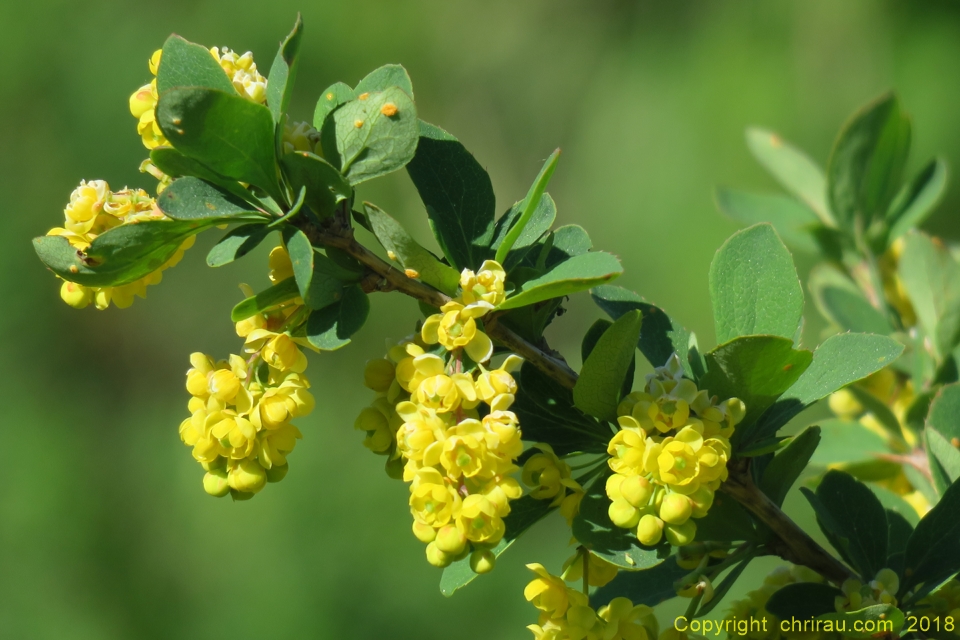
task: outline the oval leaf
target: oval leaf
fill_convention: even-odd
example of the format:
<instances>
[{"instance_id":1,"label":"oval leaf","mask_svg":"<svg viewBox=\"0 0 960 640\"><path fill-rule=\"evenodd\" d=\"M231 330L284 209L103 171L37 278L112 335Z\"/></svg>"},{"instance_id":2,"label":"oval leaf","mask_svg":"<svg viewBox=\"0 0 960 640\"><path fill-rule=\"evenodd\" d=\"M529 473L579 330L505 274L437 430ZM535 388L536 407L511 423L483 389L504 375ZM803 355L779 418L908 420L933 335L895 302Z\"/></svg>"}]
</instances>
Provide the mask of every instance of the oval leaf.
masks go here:
<instances>
[{"instance_id":1,"label":"oval leaf","mask_svg":"<svg viewBox=\"0 0 960 640\"><path fill-rule=\"evenodd\" d=\"M519 292L508 298L498 307L502 309L511 309L533 304L553 298L569 295L611 281L622 273L623 269L618 259L611 254L604 252L592 252L572 257L558 265L544 275L524 283Z\"/></svg>"},{"instance_id":2,"label":"oval leaf","mask_svg":"<svg viewBox=\"0 0 960 640\"><path fill-rule=\"evenodd\" d=\"M603 333L584 363L573 391L574 404L586 413L605 420L615 421L626 374L630 368L640 333L642 318L640 311L635 310L625 314Z\"/></svg>"}]
</instances>

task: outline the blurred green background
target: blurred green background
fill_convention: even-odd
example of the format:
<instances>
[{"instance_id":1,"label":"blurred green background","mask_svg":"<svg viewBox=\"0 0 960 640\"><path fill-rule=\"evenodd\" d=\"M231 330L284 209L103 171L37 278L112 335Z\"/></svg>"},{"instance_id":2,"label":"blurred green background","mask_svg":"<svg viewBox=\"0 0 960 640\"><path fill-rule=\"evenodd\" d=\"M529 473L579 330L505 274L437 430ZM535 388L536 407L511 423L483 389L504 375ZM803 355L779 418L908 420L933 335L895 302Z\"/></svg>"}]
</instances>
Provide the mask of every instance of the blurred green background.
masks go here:
<instances>
[{"instance_id":1,"label":"blurred green background","mask_svg":"<svg viewBox=\"0 0 960 640\"><path fill-rule=\"evenodd\" d=\"M776 188L747 154L742 133L749 123L773 127L824 162L835 132L853 109L890 87L899 91L916 124L912 167L938 152L960 168L960 4L944 1L917 3L871 0L744 1L739 3L534 0L473 2L170 0L163 2L38 0L0 3L0 58L5 61L0 88L0 288L2 447L0 494L0 638L36 639L223 638L524 638L536 612L523 601L524 562L540 561L555 570L571 550L559 519L544 523L517 544L494 571L448 601L436 588L440 573L424 562L422 546L410 533L405 487L382 474L382 459L368 454L351 422L372 395L361 384L363 362L382 353L385 338L408 334L417 315L415 304L398 296L375 296L371 321L348 349L310 359L318 410L299 425L306 436L293 455L289 477L245 504L211 499L201 491L201 471L176 435L188 402L182 379L192 350L225 356L240 345L227 316L241 281L266 286L265 252L216 271L203 266L214 231L128 311L74 311L59 301L57 281L37 261L28 240L62 221L62 207L81 178L154 188L136 169L145 155L127 107L127 96L149 78L146 60L171 31L207 45L252 51L264 72L299 9L307 31L293 113L308 120L321 89L338 79L354 83L372 68L391 61L405 64L414 78L420 115L458 135L491 173L502 210L522 196L544 158L558 145L564 152L551 186L563 222L586 226L598 247L619 254L627 270L620 282L660 304L713 345L706 273L714 251L736 227L714 211L714 185ZM425 241L429 235L415 193L402 172L361 193L404 221ZM579 337L599 313L582 294L551 331L552 342L578 364ZM927 228L957 238L960 190L954 186ZM758 560L737 594L776 563ZM811 319L805 341L814 345L821 325ZM807 519L795 495L788 508Z\"/></svg>"}]
</instances>

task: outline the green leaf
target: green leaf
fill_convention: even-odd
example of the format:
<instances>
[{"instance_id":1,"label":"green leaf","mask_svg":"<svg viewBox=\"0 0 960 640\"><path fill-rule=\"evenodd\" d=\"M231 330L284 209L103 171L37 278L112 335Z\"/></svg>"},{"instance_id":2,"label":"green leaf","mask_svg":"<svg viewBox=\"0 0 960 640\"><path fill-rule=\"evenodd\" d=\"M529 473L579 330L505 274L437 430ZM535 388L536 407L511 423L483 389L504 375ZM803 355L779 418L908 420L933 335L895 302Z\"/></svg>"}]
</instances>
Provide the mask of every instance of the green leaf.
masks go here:
<instances>
[{"instance_id":1,"label":"green leaf","mask_svg":"<svg viewBox=\"0 0 960 640\"><path fill-rule=\"evenodd\" d=\"M549 193L544 193L530 219L501 265L508 271L519 265L537 244L538 240L552 227L556 217L556 205ZM498 219L495 226L494 238L490 248L496 250L501 246L509 230L515 225L523 210L524 200L514 204L509 211ZM588 251L591 246L587 246L581 253Z\"/></svg>"},{"instance_id":2,"label":"green leaf","mask_svg":"<svg viewBox=\"0 0 960 640\"><path fill-rule=\"evenodd\" d=\"M830 337L817 348L810 366L780 399L761 419L754 430L753 437L757 439L773 435L791 419L807 407L852 383L862 379L892 363L903 351L903 346L891 338L869 334L846 333Z\"/></svg>"},{"instance_id":3,"label":"green leaf","mask_svg":"<svg viewBox=\"0 0 960 640\"><path fill-rule=\"evenodd\" d=\"M344 292L344 282L329 273L331 265L336 269L341 269L332 264L327 257L317 253L304 233L298 230L289 235L287 242L287 248L291 261L295 278L305 305L314 310L325 308L341 299Z\"/></svg>"},{"instance_id":4,"label":"green leaf","mask_svg":"<svg viewBox=\"0 0 960 640\"><path fill-rule=\"evenodd\" d=\"M221 220L230 219L268 219L264 214L251 205L209 183L194 177L184 177L176 180L165 189L157 198L157 205L168 217L179 220L192 220L196 221L215 219Z\"/></svg>"},{"instance_id":5,"label":"green leaf","mask_svg":"<svg viewBox=\"0 0 960 640\"><path fill-rule=\"evenodd\" d=\"M899 263L899 273L923 331L934 340L936 350L940 357L946 356L957 344L960 321L960 266L943 244L917 231L906 233L903 251Z\"/></svg>"},{"instance_id":6,"label":"green leaf","mask_svg":"<svg viewBox=\"0 0 960 640\"><path fill-rule=\"evenodd\" d=\"M761 490L778 506L782 506L784 500L789 490L800 476L815 452L821 440L821 432L819 426L810 426L798 435L770 461L763 473L760 485Z\"/></svg>"},{"instance_id":7,"label":"green leaf","mask_svg":"<svg viewBox=\"0 0 960 640\"><path fill-rule=\"evenodd\" d=\"M209 252L206 259L208 266L213 267L219 267L234 261L244 256L258 246L273 229L264 224L257 223L239 226L228 232Z\"/></svg>"},{"instance_id":8,"label":"green leaf","mask_svg":"<svg viewBox=\"0 0 960 640\"><path fill-rule=\"evenodd\" d=\"M366 215L372 231L389 255L393 254L404 269L411 269L417 272L419 279L449 295L455 295L459 287L460 273L439 261L434 255L417 243L395 219L377 207L369 203L364 203Z\"/></svg>"},{"instance_id":9,"label":"green leaf","mask_svg":"<svg viewBox=\"0 0 960 640\"><path fill-rule=\"evenodd\" d=\"M837 268L828 264L819 264L811 271L808 287L819 311L831 322L843 330L888 335L894 331L884 314L871 305L857 286Z\"/></svg>"},{"instance_id":10,"label":"green leaf","mask_svg":"<svg viewBox=\"0 0 960 640\"><path fill-rule=\"evenodd\" d=\"M931 214L942 198L946 190L948 173L944 159L937 158L924 167L910 182L905 184L887 212L888 234L888 243L905 234L912 228L917 227Z\"/></svg>"},{"instance_id":11,"label":"green leaf","mask_svg":"<svg viewBox=\"0 0 960 640\"><path fill-rule=\"evenodd\" d=\"M320 218L331 216L335 213L339 202L352 198L353 190L337 169L324 159L308 152L295 151L284 155L281 161L281 166L288 182L296 193L302 188L306 189L305 204Z\"/></svg>"},{"instance_id":12,"label":"green leaf","mask_svg":"<svg viewBox=\"0 0 960 640\"><path fill-rule=\"evenodd\" d=\"M389 87L382 91L370 93L364 100L358 99L345 104L333 112L341 173L354 185L392 172L402 168L413 159L418 143L418 123L415 106L411 97L398 87Z\"/></svg>"},{"instance_id":13,"label":"green leaf","mask_svg":"<svg viewBox=\"0 0 960 640\"><path fill-rule=\"evenodd\" d=\"M283 117L287 110L295 81L298 67L298 54L303 31L302 17L298 14L293 30L281 44L269 72L266 94L267 102L274 120L278 124L282 123Z\"/></svg>"},{"instance_id":14,"label":"green leaf","mask_svg":"<svg viewBox=\"0 0 960 640\"><path fill-rule=\"evenodd\" d=\"M179 151L170 147L158 147L151 151L150 158L153 163L160 171L174 178L190 176L201 179L216 186L259 209L264 210L264 204L252 193L236 181L220 175L208 168L203 164L184 155Z\"/></svg>"},{"instance_id":15,"label":"green leaf","mask_svg":"<svg viewBox=\"0 0 960 640\"><path fill-rule=\"evenodd\" d=\"M631 600L634 605L646 605L652 607L677 596L673 583L686 576L690 571L681 567L673 560L667 560L651 568L638 571L620 571L612 581L596 590L590 597L591 605L597 609L608 604L616 597L625 597Z\"/></svg>"},{"instance_id":16,"label":"green leaf","mask_svg":"<svg viewBox=\"0 0 960 640\"><path fill-rule=\"evenodd\" d=\"M834 629L821 628L828 631L843 629L843 637L853 639L869 639L881 637L898 637L897 633L902 629L905 619L904 615L898 608L888 604L879 604L851 612L825 614L818 617L818 621L834 621Z\"/></svg>"},{"instance_id":17,"label":"green leaf","mask_svg":"<svg viewBox=\"0 0 960 640\"><path fill-rule=\"evenodd\" d=\"M359 82L354 91L357 96L367 93L383 91L390 87L400 87L411 99L415 99L411 79L404 67L398 64L387 64L373 71L366 76Z\"/></svg>"},{"instance_id":18,"label":"green leaf","mask_svg":"<svg viewBox=\"0 0 960 640\"><path fill-rule=\"evenodd\" d=\"M537 500L528 495L520 498L510 504L511 509L509 514L504 518L505 532L503 537L499 543L491 549L494 556L499 558L511 545L531 527L553 510L550 500ZM441 594L449 598L459 589L473 581L477 576L470 566L470 559L469 555L464 558L454 562L443 570L440 585Z\"/></svg>"},{"instance_id":19,"label":"green leaf","mask_svg":"<svg viewBox=\"0 0 960 640\"><path fill-rule=\"evenodd\" d=\"M890 408L882 401L866 390L855 386L849 386L847 389L854 397L880 424L892 438L903 440L904 436L899 420Z\"/></svg>"},{"instance_id":20,"label":"green leaf","mask_svg":"<svg viewBox=\"0 0 960 640\"><path fill-rule=\"evenodd\" d=\"M812 230L820 226L820 221L812 210L790 197L772 194L758 194L732 189L718 188L716 192L716 200L719 210L734 220L749 225L765 222L770 222L786 244L798 250L810 253L819 253L820 246L812 234Z\"/></svg>"},{"instance_id":21,"label":"green leaf","mask_svg":"<svg viewBox=\"0 0 960 640\"><path fill-rule=\"evenodd\" d=\"M424 204L435 235L445 256L453 267L459 270L466 268L477 269L483 260L493 236L495 209L495 197L490 179L486 171L455 137L433 125L421 121L419 133L420 138L414 158L407 166L407 170Z\"/></svg>"},{"instance_id":22,"label":"green leaf","mask_svg":"<svg viewBox=\"0 0 960 640\"><path fill-rule=\"evenodd\" d=\"M815 466L828 467L846 463L860 462L864 460L874 459L877 454L889 454L889 449L884 438L875 432L867 428L857 421L850 421L838 419L829 419L819 423L822 437L820 445L811 458L810 464Z\"/></svg>"},{"instance_id":23,"label":"green leaf","mask_svg":"<svg viewBox=\"0 0 960 640\"><path fill-rule=\"evenodd\" d=\"M696 540L700 542L738 542L742 541L753 542L759 542L760 538L750 514L734 499L721 492L717 492L712 505L705 517L696 520Z\"/></svg>"},{"instance_id":24,"label":"green leaf","mask_svg":"<svg viewBox=\"0 0 960 640\"><path fill-rule=\"evenodd\" d=\"M274 123L269 110L238 95L207 88L181 88L161 94L156 111L157 123L173 146L185 155L198 161L223 176L258 186L279 203L285 200L279 185L274 140Z\"/></svg>"},{"instance_id":25,"label":"green leaf","mask_svg":"<svg viewBox=\"0 0 960 640\"><path fill-rule=\"evenodd\" d=\"M719 346L706 354L707 371L697 386L722 399L737 397L745 403L747 411L745 418L737 427L734 437L742 444L752 442L753 426L766 409L794 384L811 363L813 353L803 350L794 350L792 340L775 336L745 336Z\"/></svg>"},{"instance_id":26,"label":"green leaf","mask_svg":"<svg viewBox=\"0 0 960 640\"><path fill-rule=\"evenodd\" d=\"M231 321L237 322L263 312L277 305L295 298L300 294L295 278L288 278L263 291L238 303L231 312Z\"/></svg>"},{"instance_id":27,"label":"green leaf","mask_svg":"<svg viewBox=\"0 0 960 640\"><path fill-rule=\"evenodd\" d=\"M342 298L339 302L314 311L309 316L306 328L308 341L320 350L330 351L339 349L350 342L350 337L362 328L369 313L369 301L367 296L357 284L344 288Z\"/></svg>"},{"instance_id":28,"label":"green leaf","mask_svg":"<svg viewBox=\"0 0 960 640\"><path fill-rule=\"evenodd\" d=\"M650 568L660 564L669 557L672 549L668 543L663 543L656 547L646 547L640 544L636 537L636 529L625 529L615 526L610 520L608 513L610 502L605 490L605 483L609 474L603 474L592 482L581 501L578 515L574 519L572 529L574 537L585 547L602 558L622 569L633 570Z\"/></svg>"},{"instance_id":29,"label":"green leaf","mask_svg":"<svg viewBox=\"0 0 960 640\"><path fill-rule=\"evenodd\" d=\"M675 351L679 354L683 365L689 377L695 378L686 357L689 346L690 333L658 307L646 301L636 293L616 285L601 285L591 290L591 295L595 303L612 318L616 320L629 311L636 309L643 313L643 322L638 343L638 347L650 364L656 367L663 366Z\"/></svg>"},{"instance_id":30,"label":"green leaf","mask_svg":"<svg viewBox=\"0 0 960 640\"><path fill-rule=\"evenodd\" d=\"M623 269L616 257L606 252L589 252L572 258L558 265L544 275L524 283L519 291L506 299L498 308L503 310L521 307L553 298L565 296L588 289L611 280L620 275Z\"/></svg>"},{"instance_id":31,"label":"green leaf","mask_svg":"<svg viewBox=\"0 0 960 640\"><path fill-rule=\"evenodd\" d=\"M806 154L785 141L773 132L758 128L748 128L746 134L748 147L760 164L764 166L783 187L803 202L828 226L835 226L835 221L826 203L826 179L821 168L809 158Z\"/></svg>"},{"instance_id":32,"label":"green leaf","mask_svg":"<svg viewBox=\"0 0 960 640\"><path fill-rule=\"evenodd\" d=\"M592 242L586 231L580 225L566 225L559 227L549 234L551 244L545 255L538 257L538 263L543 257L542 264L537 266L542 269L551 269L561 263L573 257L585 254L592 249ZM541 249L547 249L544 245Z\"/></svg>"},{"instance_id":33,"label":"green leaf","mask_svg":"<svg viewBox=\"0 0 960 640\"><path fill-rule=\"evenodd\" d=\"M823 614L835 611L835 600L837 596L842 596L843 592L831 585L822 583L804 582L799 582L786 585L775 592L768 600L765 609L782 620L798 619L802 621L809 620Z\"/></svg>"},{"instance_id":34,"label":"green leaf","mask_svg":"<svg viewBox=\"0 0 960 640\"><path fill-rule=\"evenodd\" d=\"M718 343L724 343L739 336L766 334L794 339L798 336L803 310L803 293L790 253L769 224L760 224L734 234L718 251L711 265L709 277L711 297Z\"/></svg>"},{"instance_id":35,"label":"green leaf","mask_svg":"<svg viewBox=\"0 0 960 640\"><path fill-rule=\"evenodd\" d=\"M942 386L932 400L926 416L926 425L934 428L949 440L955 438L960 438L960 382Z\"/></svg>"},{"instance_id":36,"label":"green leaf","mask_svg":"<svg viewBox=\"0 0 960 640\"><path fill-rule=\"evenodd\" d=\"M614 324L606 319L597 319L584 336L581 345L581 362L585 362L593 351L601 337ZM636 361L635 355L631 352L630 363L624 375L621 385L620 397L627 396L632 390L635 375Z\"/></svg>"},{"instance_id":37,"label":"green leaf","mask_svg":"<svg viewBox=\"0 0 960 640\"><path fill-rule=\"evenodd\" d=\"M558 162L560 150L556 149L548 158L520 206L521 213L518 219L508 230L496 253L496 261L503 264L508 254L522 234L539 206L541 199Z\"/></svg>"},{"instance_id":38,"label":"green leaf","mask_svg":"<svg viewBox=\"0 0 960 640\"><path fill-rule=\"evenodd\" d=\"M157 74L157 90L160 95L172 89L180 87L204 87L237 94L231 80L207 47L189 42L177 35L171 35L163 45L160 63Z\"/></svg>"},{"instance_id":39,"label":"green leaf","mask_svg":"<svg viewBox=\"0 0 960 640\"><path fill-rule=\"evenodd\" d=\"M46 266L63 279L83 285L96 287L119 286L133 282L153 272L165 264L177 251L184 240L218 222L214 221L147 220L115 227L97 236L85 252L71 246L66 238L61 236L44 236L33 239L34 247L40 259Z\"/></svg>"},{"instance_id":40,"label":"green leaf","mask_svg":"<svg viewBox=\"0 0 960 640\"><path fill-rule=\"evenodd\" d=\"M642 317L640 311L632 311L623 315L601 336L596 345L584 363L573 391L574 404L586 413L605 420L616 421L617 411L626 374L634 360L634 353L640 333Z\"/></svg>"},{"instance_id":41,"label":"green leaf","mask_svg":"<svg viewBox=\"0 0 960 640\"><path fill-rule=\"evenodd\" d=\"M894 570L898 576L903 576L906 548L914 529L914 525L918 520L911 523L901 512L887 508L886 512L888 524L888 554L885 566ZM914 510L912 515L917 516Z\"/></svg>"},{"instance_id":42,"label":"green leaf","mask_svg":"<svg viewBox=\"0 0 960 640\"><path fill-rule=\"evenodd\" d=\"M836 549L860 574L866 580L871 580L885 565L887 554L887 525L885 509L868 487L847 473L832 470L826 473L816 491L816 503L812 501L821 529Z\"/></svg>"},{"instance_id":43,"label":"green leaf","mask_svg":"<svg viewBox=\"0 0 960 640\"><path fill-rule=\"evenodd\" d=\"M899 593L905 594L915 587L924 583L937 584L960 571L960 518L956 517L960 509L960 483L954 483L943 494L939 502L920 520L908 542L905 557L905 570Z\"/></svg>"},{"instance_id":44,"label":"green leaf","mask_svg":"<svg viewBox=\"0 0 960 640\"><path fill-rule=\"evenodd\" d=\"M343 82L339 82L332 85L325 90L318 101L314 112L313 125L316 130L323 132L325 123L329 115L340 106L352 100L356 99L356 92ZM328 148L324 146L325 154Z\"/></svg>"},{"instance_id":45,"label":"green leaf","mask_svg":"<svg viewBox=\"0 0 960 640\"><path fill-rule=\"evenodd\" d=\"M960 451L946 438L933 427L929 425L924 431L924 439L932 475L936 489L942 495L960 476Z\"/></svg>"},{"instance_id":46,"label":"green leaf","mask_svg":"<svg viewBox=\"0 0 960 640\"><path fill-rule=\"evenodd\" d=\"M828 199L841 227L852 230L855 218L860 217L865 228L875 219L884 215L901 184L910 144L911 128L909 119L902 113L896 96L888 94L861 108L843 127L833 148L827 165L828 187Z\"/></svg>"},{"instance_id":47,"label":"green leaf","mask_svg":"<svg viewBox=\"0 0 960 640\"><path fill-rule=\"evenodd\" d=\"M511 408L523 426L523 439L529 442L538 442L549 444L557 455L563 456L573 452L605 452L609 441L613 434L608 427L582 412L574 406L572 392L557 383L528 362L524 362L517 377L519 388L515 403Z\"/></svg>"}]
</instances>

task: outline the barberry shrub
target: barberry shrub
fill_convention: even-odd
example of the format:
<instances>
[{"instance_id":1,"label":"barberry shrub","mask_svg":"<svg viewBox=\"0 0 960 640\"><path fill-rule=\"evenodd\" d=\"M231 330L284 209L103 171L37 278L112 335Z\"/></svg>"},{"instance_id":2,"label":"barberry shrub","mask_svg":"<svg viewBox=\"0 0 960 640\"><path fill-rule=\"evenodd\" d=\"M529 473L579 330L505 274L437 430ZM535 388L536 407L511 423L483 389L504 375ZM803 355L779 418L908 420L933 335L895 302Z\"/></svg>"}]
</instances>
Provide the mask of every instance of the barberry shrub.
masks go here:
<instances>
[{"instance_id":1,"label":"barberry shrub","mask_svg":"<svg viewBox=\"0 0 960 640\"><path fill-rule=\"evenodd\" d=\"M489 175L453 135L418 118L411 79L399 65L382 66L353 86L339 82L321 92L310 123L288 117L303 29L299 19L264 77L250 54L196 45L174 35L148 61L153 79L130 96L130 109L149 157L140 168L158 179L156 198L139 189L112 190L104 180L81 182L68 201L63 225L34 241L39 258L59 278L61 298L72 307L128 307L208 229L231 227L206 256L209 266L222 267L269 241L269 288L247 294L230 312L243 346L225 360L194 352L187 375L188 413L178 432L203 470L202 486L209 495L245 501L286 476L303 421L313 408L306 354L345 348L367 320L369 294L398 291L419 303L424 319L388 338L386 354L358 354L357 376L374 394L355 422L368 450L383 457L387 476L408 483L412 527L448 596L493 567L514 541L556 509L551 526L569 527L576 549L555 571L531 561L532 580L520 592L540 613L529 629L538 640L694 638L694 621L712 612L754 557L774 554L788 563L728 610L726 620L767 619L773 637L787 636L776 623L794 617L817 621L818 636L859 638L907 635L916 616L940 615L938 634L953 634L960 609L960 488L960 266L951 247L916 230L945 189L946 169L937 159L904 183L911 124L892 94L866 106L842 129L825 170L768 130L748 130L750 149L790 195L718 190L719 208L749 226L719 247L708 274L718 346L706 348L670 314L633 292L609 283L623 272L617 257L595 249L581 225L555 226L556 204L546 190L560 157L551 153L524 197L498 217ZM441 254L422 247L384 208L354 199L356 185L405 168L419 194ZM575 373L543 337L569 297L586 291L603 314L582 337L582 369ZM814 350L800 342L805 294L785 242L820 259L807 288L831 328ZM832 552L817 543L780 508L800 476ZM660 630L653 607L676 595L690 600L683 623ZM837 418L804 428L803 410L826 398ZM634 385L637 351L653 370ZM371 231L381 248L360 244L354 226ZM735 637L743 627L731 623L722 632Z\"/></svg>"}]
</instances>

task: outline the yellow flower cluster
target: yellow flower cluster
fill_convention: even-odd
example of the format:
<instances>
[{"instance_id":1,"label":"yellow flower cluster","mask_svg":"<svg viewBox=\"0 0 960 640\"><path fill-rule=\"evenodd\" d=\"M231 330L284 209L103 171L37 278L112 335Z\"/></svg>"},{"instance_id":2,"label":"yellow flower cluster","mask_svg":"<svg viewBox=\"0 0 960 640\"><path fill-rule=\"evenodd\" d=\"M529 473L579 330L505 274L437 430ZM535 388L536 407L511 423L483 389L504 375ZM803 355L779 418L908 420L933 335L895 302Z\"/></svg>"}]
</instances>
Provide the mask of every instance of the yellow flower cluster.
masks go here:
<instances>
[{"instance_id":1,"label":"yellow flower cluster","mask_svg":"<svg viewBox=\"0 0 960 640\"><path fill-rule=\"evenodd\" d=\"M897 605L896 593L899 589L899 578L893 570L888 568L883 568L877 572L875 578L865 585L856 579L847 579L841 586L842 596L836 596L835 605L838 612L845 612L856 611L872 605L883 604Z\"/></svg>"},{"instance_id":2,"label":"yellow flower cluster","mask_svg":"<svg viewBox=\"0 0 960 640\"><path fill-rule=\"evenodd\" d=\"M376 400L356 420L355 427L368 433L364 444L376 453L388 455L388 470L410 484L410 505L415 536L426 544L427 560L439 568L470 554L470 565L478 574L491 570L496 559L490 549L502 539L505 528L503 519L510 511L510 502L522 494L519 482L511 476L517 469L514 461L524 450L517 416L509 410L518 387L510 372L520 364L520 358L510 355L496 370L483 367L493 354L492 341L477 327L477 320L503 300L504 272L497 262L485 262L478 274L466 269L461 276L462 294L424 322L420 334L390 348L386 358L369 362L365 371L365 384L379 394Z\"/></svg>"},{"instance_id":3,"label":"yellow flower cluster","mask_svg":"<svg viewBox=\"0 0 960 640\"><path fill-rule=\"evenodd\" d=\"M262 489L267 482L277 482L287 474L287 457L302 436L291 420L308 415L314 409L314 401L306 375L307 359L299 346L300 342L282 330L300 307L300 300L294 300L236 323L236 331L245 341L242 355L231 355L228 361L215 362L211 357L201 353L191 354L192 367L187 374L186 388L192 397L188 405L191 415L180 425L180 437L186 445L193 447L193 456L207 472L203 482L206 492L219 498L229 493L236 499L247 499ZM281 246L274 249L270 257L270 280L279 281L285 279L285 270L292 270L287 253Z\"/></svg>"},{"instance_id":4,"label":"yellow flower cluster","mask_svg":"<svg viewBox=\"0 0 960 640\"><path fill-rule=\"evenodd\" d=\"M210 50L213 57L223 69L240 95L256 103L263 103L266 98L267 79L260 74L250 52L239 55L227 48L214 47ZM169 145L155 119L155 108L159 97L157 89L156 77L151 82L141 87L130 96L129 107L132 115L138 119L138 131L146 148L150 149ZM162 50L157 50L151 57L148 64L151 74L157 75L160 63Z\"/></svg>"},{"instance_id":5,"label":"yellow flower cluster","mask_svg":"<svg viewBox=\"0 0 960 640\"><path fill-rule=\"evenodd\" d=\"M627 598L619 597L597 610L590 607L588 595L569 586L564 582L582 579L583 565L587 562L588 580L589 586L601 586L611 580L616 574L617 569L590 552L588 562L584 552L580 550L568 564L567 568L562 577L552 575L540 564L526 565L536 576L525 588L524 597L540 611L538 623L527 627L533 634L535 640L651 640L658 637L659 625L651 607L644 605L635 605ZM571 571L578 566L579 570Z\"/></svg>"},{"instance_id":6,"label":"yellow flower cluster","mask_svg":"<svg viewBox=\"0 0 960 640\"><path fill-rule=\"evenodd\" d=\"M570 526L579 511L579 504L585 493L583 488L572 476L570 466L556 455L550 446L540 442L531 448L538 451L525 460L521 473L521 482L529 488L529 494L532 498L540 500L551 500L551 506L557 507Z\"/></svg>"},{"instance_id":7,"label":"yellow flower cluster","mask_svg":"<svg viewBox=\"0 0 960 640\"><path fill-rule=\"evenodd\" d=\"M894 435L860 402L849 388L842 389L832 394L828 402L832 411L840 418L858 422L865 428L882 437L892 452L899 454L908 453L918 445L916 434L908 425L906 419L907 412L916 397L912 382L889 366L852 385L859 390L866 392L888 407L899 422L901 437ZM903 472L894 465L888 465L891 472L882 477L874 470L864 479L872 481L904 498L922 517L931 507L929 501L911 484ZM833 465L858 476L857 463Z\"/></svg>"},{"instance_id":8,"label":"yellow flower cluster","mask_svg":"<svg viewBox=\"0 0 960 640\"><path fill-rule=\"evenodd\" d=\"M72 192L69 203L64 210L65 219L64 226L51 229L47 234L65 237L76 250L85 251L97 236L106 231L124 224L132 224L146 220L167 220L166 216L156 207L155 200L142 190L126 188L113 193L105 181L97 180L88 182L84 181ZM119 308L129 307L136 296L145 297L147 286L159 283L162 278L162 271L178 263L186 249L193 245L195 238L191 236L183 242L174 255L165 263L149 274L131 283L114 287L90 287L67 281L63 282L60 293L63 300L74 308L84 308L92 303L99 309L106 309L112 303Z\"/></svg>"},{"instance_id":9,"label":"yellow flower cluster","mask_svg":"<svg viewBox=\"0 0 960 640\"><path fill-rule=\"evenodd\" d=\"M681 546L694 541L697 525L690 519L704 517L712 504L715 492L727 476L726 464L730 454L729 437L746 412L743 402L735 398L720 402L684 376L679 359L675 353L663 367L648 375L644 391L632 393L625 397L618 408L620 430L611 440L608 447L610 469L614 472L607 480L606 493L612 502L608 514L616 526L636 530L637 539L644 545L656 545L664 536L672 545Z\"/></svg>"},{"instance_id":10,"label":"yellow flower cluster","mask_svg":"<svg viewBox=\"0 0 960 640\"><path fill-rule=\"evenodd\" d=\"M745 598L731 603L725 617L733 625L747 623L743 629L738 629L735 637L742 637L754 640L790 640L802 638L808 640L819 638L821 634L808 632L782 632L780 624L780 619L766 610L766 605L771 596L777 591L788 584L803 582L822 583L823 579L816 572L803 566L785 565L777 568L765 578L760 588L746 594Z\"/></svg>"}]
</instances>

